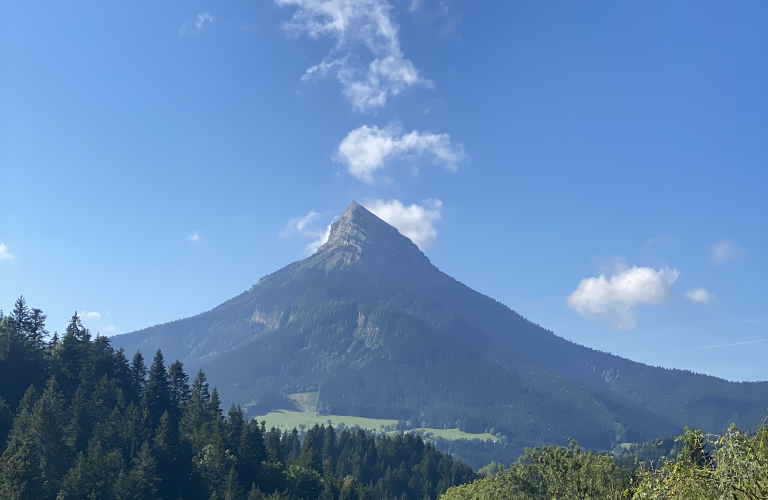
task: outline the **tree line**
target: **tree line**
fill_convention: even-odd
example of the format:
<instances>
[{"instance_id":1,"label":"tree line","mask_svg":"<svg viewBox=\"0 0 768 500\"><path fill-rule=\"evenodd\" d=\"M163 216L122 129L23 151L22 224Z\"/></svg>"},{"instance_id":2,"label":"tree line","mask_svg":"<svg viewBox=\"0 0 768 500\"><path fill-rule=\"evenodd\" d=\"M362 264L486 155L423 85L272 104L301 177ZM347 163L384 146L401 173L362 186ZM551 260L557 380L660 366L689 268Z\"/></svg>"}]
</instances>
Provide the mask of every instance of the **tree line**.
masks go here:
<instances>
[{"instance_id":1,"label":"tree line","mask_svg":"<svg viewBox=\"0 0 768 500\"><path fill-rule=\"evenodd\" d=\"M453 486L473 480L477 477L470 467L439 452L417 436L403 435L374 437L362 431L337 431L331 426L315 426L302 435L296 430L283 432L246 418L241 407L233 405L224 414L217 388L210 388L204 373L199 371L191 383L180 361L166 365L162 352L158 351L148 368L139 352L129 362L123 351L111 348L109 338L91 335L74 314L62 336L48 334L42 310L30 308L21 297L9 315L0 314L0 498L9 500L130 499L200 500L319 499L434 499Z\"/></svg>"}]
</instances>

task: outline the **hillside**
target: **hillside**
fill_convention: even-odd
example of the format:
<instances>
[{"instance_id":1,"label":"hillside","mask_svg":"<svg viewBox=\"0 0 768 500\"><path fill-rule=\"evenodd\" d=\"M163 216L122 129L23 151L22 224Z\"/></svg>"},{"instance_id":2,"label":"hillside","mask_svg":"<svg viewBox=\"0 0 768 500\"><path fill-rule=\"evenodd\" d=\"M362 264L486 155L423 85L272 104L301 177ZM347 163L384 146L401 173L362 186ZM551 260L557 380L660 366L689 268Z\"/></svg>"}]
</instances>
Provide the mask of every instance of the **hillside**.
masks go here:
<instances>
[{"instance_id":1,"label":"hillside","mask_svg":"<svg viewBox=\"0 0 768 500\"><path fill-rule=\"evenodd\" d=\"M491 430L518 445L563 443L569 435L588 447L607 448L615 441L638 442L655 436L674 434L685 425L720 431L731 422L753 429L761 422L768 403L768 383L735 383L703 375L648 366L572 343L530 322L502 304L471 289L436 268L410 240L354 201L333 225L329 240L313 255L262 278L250 290L203 314L112 338L113 344L130 352L141 350L147 357L160 347L169 359L180 359L190 368L203 367L224 398L262 411L292 405L287 394L318 392L318 412L399 419L414 427L453 428L477 432Z\"/></svg>"}]
</instances>

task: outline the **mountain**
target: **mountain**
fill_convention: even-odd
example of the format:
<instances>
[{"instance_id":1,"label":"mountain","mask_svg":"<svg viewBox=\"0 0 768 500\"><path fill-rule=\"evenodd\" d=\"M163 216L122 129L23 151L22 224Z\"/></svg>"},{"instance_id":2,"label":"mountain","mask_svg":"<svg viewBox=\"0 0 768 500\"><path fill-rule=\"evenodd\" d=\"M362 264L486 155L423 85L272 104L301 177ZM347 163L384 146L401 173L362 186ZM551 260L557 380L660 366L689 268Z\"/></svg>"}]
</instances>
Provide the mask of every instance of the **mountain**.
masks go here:
<instances>
[{"instance_id":1,"label":"mountain","mask_svg":"<svg viewBox=\"0 0 768 500\"><path fill-rule=\"evenodd\" d=\"M331 228L330 238L315 254L264 277L245 292L205 313L112 338L113 346L150 356L160 347L167 359L181 359L189 369L202 368L220 391L223 400L244 404L252 413L287 406L293 394L316 392L318 413L403 419L413 427L459 428L468 432L491 431L520 446L561 442L572 436L585 446L604 449L617 441L639 441L679 432L685 425L719 432L731 422L753 429L763 420L768 402L768 382L737 383L686 371L652 367L570 342L520 316L504 305L465 286L434 266L412 241L353 201Z\"/></svg>"}]
</instances>

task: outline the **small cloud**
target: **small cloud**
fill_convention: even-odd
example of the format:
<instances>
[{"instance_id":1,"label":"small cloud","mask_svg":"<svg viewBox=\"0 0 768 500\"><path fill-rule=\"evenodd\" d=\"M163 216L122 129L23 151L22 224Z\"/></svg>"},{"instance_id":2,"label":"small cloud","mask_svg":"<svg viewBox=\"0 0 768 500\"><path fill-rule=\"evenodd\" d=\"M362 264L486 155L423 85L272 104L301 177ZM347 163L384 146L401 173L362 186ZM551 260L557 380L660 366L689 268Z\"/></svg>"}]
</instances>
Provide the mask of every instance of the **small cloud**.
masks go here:
<instances>
[{"instance_id":1,"label":"small cloud","mask_svg":"<svg viewBox=\"0 0 768 500\"><path fill-rule=\"evenodd\" d=\"M79 316L84 319L100 319L102 315L98 312L94 311L90 312L83 311L79 313Z\"/></svg>"},{"instance_id":2,"label":"small cloud","mask_svg":"<svg viewBox=\"0 0 768 500\"><path fill-rule=\"evenodd\" d=\"M605 317L612 318L615 328L619 330L630 330L636 326L636 315L634 309L639 304L660 304L665 300L671 287L681 273L673 268L654 269L650 267L635 267L629 268L618 267L608 278L605 274L581 280L575 291L566 298L566 304L584 318Z\"/></svg>"},{"instance_id":3,"label":"small cloud","mask_svg":"<svg viewBox=\"0 0 768 500\"><path fill-rule=\"evenodd\" d=\"M757 323L768 322L768 318L747 318L745 319L735 319L721 320L709 321L706 323L727 323L748 324L752 324Z\"/></svg>"},{"instance_id":4,"label":"small cloud","mask_svg":"<svg viewBox=\"0 0 768 500\"><path fill-rule=\"evenodd\" d=\"M685 297L692 302L697 303L705 303L710 301L714 299L715 295L710 293L706 289L702 288L694 288L685 292Z\"/></svg>"},{"instance_id":5,"label":"small cloud","mask_svg":"<svg viewBox=\"0 0 768 500\"><path fill-rule=\"evenodd\" d=\"M282 238L288 237L303 233L309 224L318 217L320 216L320 213L312 210L310 210L306 215L292 218L287 222L285 229L278 234Z\"/></svg>"},{"instance_id":6,"label":"small cloud","mask_svg":"<svg viewBox=\"0 0 768 500\"><path fill-rule=\"evenodd\" d=\"M384 200L378 199L366 202L363 205L374 214L389 224L397 228L400 233L409 238L423 251L427 251L437 243L437 231L434 225L441 218L442 202L438 199L428 199L419 204L405 205L398 199Z\"/></svg>"},{"instance_id":7,"label":"small cloud","mask_svg":"<svg viewBox=\"0 0 768 500\"><path fill-rule=\"evenodd\" d=\"M658 234L647 239L644 249L646 251L656 247L677 246L681 244L682 240L679 236L670 235L666 234Z\"/></svg>"},{"instance_id":8,"label":"small cloud","mask_svg":"<svg viewBox=\"0 0 768 500\"><path fill-rule=\"evenodd\" d=\"M11 260L15 258L15 256L14 255L10 253L9 249L5 244L1 243L0 244L0 261L6 259Z\"/></svg>"},{"instance_id":9,"label":"small cloud","mask_svg":"<svg viewBox=\"0 0 768 500\"><path fill-rule=\"evenodd\" d=\"M346 166L349 173L359 180L368 183L374 183L373 172L385 168L390 161L399 159L420 158L426 156L431 157L433 164L442 166L450 171L456 171L460 162L467 156L461 143L452 142L448 134L434 134L428 131L413 131L403 134L398 127L392 125L382 129L376 126L362 126L349 132L339 145L334 159Z\"/></svg>"},{"instance_id":10,"label":"small cloud","mask_svg":"<svg viewBox=\"0 0 768 500\"><path fill-rule=\"evenodd\" d=\"M439 104L447 108L447 104L442 100L438 98L432 98L427 104L424 108L423 113L425 114L429 114L435 106Z\"/></svg>"},{"instance_id":11,"label":"small cloud","mask_svg":"<svg viewBox=\"0 0 768 500\"><path fill-rule=\"evenodd\" d=\"M725 344L713 345L706 346L700 347L697 349L702 350L715 349L732 347L748 345L760 343L768 342L768 338L766 339L762 339L747 341L738 342Z\"/></svg>"},{"instance_id":12,"label":"small cloud","mask_svg":"<svg viewBox=\"0 0 768 500\"><path fill-rule=\"evenodd\" d=\"M118 331L118 327L117 326L113 324L109 324L105 329L105 332L108 333L115 333Z\"/></svg>"},{"instance_id":13,"label":"small cloud","mask_svg":"<svg viewBox=\"0 0 768 500\"><path fill-rule=\"evenodd\" d=\"M318 227L318 219L324 215L311 209L306 215L291 218L284 229L279 233L279 237L283 238L288 237L294 237L307 238L311 240L305 247L305 254L310 255L317 251L318 248L327 241L330 234L331 225L329 223L324 229L320 229L322 225Z\"/></svg>"},{"instance_id":14,"label":"small cloud","mask_svg":"<svg viewBox=\"0 0 768 500\"><path fill-rule=\"evenodd\" d=\"M714 266L718 266L726 262L740 258L744 253L744 249L730 239L721 239L710 247L710 261Z\"/></svg>"},{"instance_id":15,"label":"small cloud","mask_svg":"<svg viewBox=\"0 0 768 500\"><path fill-rule=\"evenodd\" d=\"M198 242L201 238L198 231L193 231L193 232L185 237L186 240L190 242L194 243Z\"/></svg>"},{"instance_id":16,"label":"small cloud","mask_svg":"<svg viewBox=\"0 0 768 500\"><path fill-rule=\"evenodd\" d=\"M179 36L184 36L190 31L190 27L194 28L194 33L198 34L205 24L206 22L213 23L214 19L210 13L205 13L201 14L198 14L195 20L191 22L185 21L179 29Z\"/></svg>"},{"instance_id":17,"label":"small cloud","mask_svg":"<svg viewBox=\"0 0 768 500\"><path fill-rule=\"evenodd\" d=\"M424 0L412 0L410 6L409 10L412 14L413 13L417 11L423 6Z\"/></svg>"}]
</instances>

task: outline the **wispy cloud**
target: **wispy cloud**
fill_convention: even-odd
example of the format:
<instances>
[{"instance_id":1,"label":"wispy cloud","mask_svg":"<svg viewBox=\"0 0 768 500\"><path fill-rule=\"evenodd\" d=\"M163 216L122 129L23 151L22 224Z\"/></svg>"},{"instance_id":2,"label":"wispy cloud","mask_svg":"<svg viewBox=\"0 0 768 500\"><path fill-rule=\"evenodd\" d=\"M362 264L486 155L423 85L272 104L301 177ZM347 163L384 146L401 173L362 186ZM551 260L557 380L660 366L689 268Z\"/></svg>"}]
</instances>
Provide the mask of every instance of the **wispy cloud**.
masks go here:
<instances>
[{"instance_id":1,"label":"wispy cloud","mask_svg":"<svg viewBox=\"0 0 768 500\"><path fill-rule=\"evenodd\" d=\"M209 13L201 13L203 14L198 14L195 20L190 22L186 20L179 29L179 36L184 36L191 31L195 34L199 33L206 23L213 23L215 18Z\"/></svg>"},{"instance_id":2,"label":"wispy cloud","mask_svg":"<svg viewBox=\"0 0 768 500\"><path fill-rule=\"evenodd\" d=\"M566 298L567 305L585 318L604 317L611 319L615 328L621 330L630 330L636 326L636 315L634 309L639 304L660 304L665 300L671 287L681 273L673 268L656 269L649 267L630 267L618 266L614 273L608 277L604 274L594 277L586 278L581 281L574 292Z\"/></svg>"},{"instance_id":3,"label":"wispy cloud","mask_svg":"<svg viewBox=\"0 0 768 500\"><path fill-rule=\"evenodd\" d=\"M362 126L350 132L339 144L335 159L345 165L349 173L357 179L367 183L374 183L373 173L386 167L389 162L397 159L420 158L426 156L431 158L433 164L442 166L451 171L456 171L460 162L466 158L463 144L456 142L452 142L448 134L435 134L428 131L412 131L404 134L397 126L392 125L382 129L375 126Z\"/></svg>"},{"instance_id":4,"label":"wispy cloud","mask_svg":"<svg viewBox=\"0 0 768 500\"><path fill-rule=\"evenodd\" d=\"M198 243L196 242L200 241L201 237L198 231L195 230L190 234L185 237L186 240L193 243Z\"/></svg>"},{"instance_id":5,"label":"wispy cloud","mask_svg":"<svg viewBox=\"0 0 768 500\"><path fill-rule=\"evenodd\" d=\"M740 258L744 253L744 249L730 239L721 239L710 247L710 261L714 266L718 266L728 261L731 261Z\"/></svg>"},{"instance_id":6,"label":"wispy cloud","mask_svg":"<svg viewBox=\"0 0 768 500\"><path fill-rule=\"evenodd\" d=\"M334 75L341 84L344 94L356 111L368 111L384 106L389 98L414 85L432 86L432 82L422 77L411 61L403 55L400 45L397 26L390 16L392 6L387 0L276 0L277 5L296 7L292 19L283 25L286 31L295 36L305 33L314 39L329 37L336 41L334 48L324 60L308 69L304 75L303 80ZM362 55L352 50L360 46L365 47L372 58L366 65Z\"/></svg>"},{"instance_id":7,"label":"wispy cloud","mask_svg":"<svg viewBox=\"0 0 768 500\"><path fill-rule=\"evenodd\" d=\"M0 261L6 259L10 260L15 258L15 256L14 255L10 253L9 249L5 244L1 243L0 244Z\"/></svg>"},{"instance_id":8,"label":"wispy cloud","mask_svg":"<svg viewBox=\"0 0 768 500\"><path fill-rule=\"evenodd\" d=\"M306 215L292 218L288 222L285 228L279 234L280 237L289 237L294 235L303 233L313 220L317 219L321 214L318 212L311 210Z\"/></svg>"},{"instance_id":9,"label":"wispy cloud","mask_svg":"<svg viewBox=\"0 0 768 500\"><path fill-rule=\"evenodd\" d=\"M434 225L441 217L441 212L443 204L439 199L428 199L420 204L405 205L399 200L395 199L385 200L378 199L365 202L364 206L374 214L397 229L400 233L409 238L424 252L436 245L438 234Z\"/></svg>"},{"instance_id":10,"label":"wispy cloud","mask_svg":"<svg viewBox=\"0 0 768 500\"><path fill-rule=\"evenodd\" d=\"M117 326L113 324L110 324L103 330L107 333L115 333L118 331L118 327Z\"/></svg>"},{"instance_id":11,"label":"wispy cloud","mask_svg":"<svg viewBox=\"0 0 768 500\"><path fill-rule=\"evenodd\" d=\"M768 342L768 338L762 339L747 341L738 342L725 344L713 345L699 347L698 350L703 350L724 348L740 346L755 344L760 343Z\"/></svg>"},{"instance_id":12,"label":"wispy cloud","mask_svg":"<svg viewBox=\"0 0 768 500\"><path fill-rule=\"evenodd\" d=\"M319 220L324 215L311 209L307 214L291 218L286 225L286 226L279 234L280 238L295 237L293 236L311 240L305 246L305 253L309 255L313 254L324 243L328 240L330 233L331 225L327 224L324 229Z\"/></svg>"},{"instance_id":13,"label":"wispy cloud","mask_svg":"<svg viewBox=\"0 0 768 500\"><path fill-rule=\"evenodd\" d=\"M88 312L84 311L80 311L79 316L83 319L100 319L102 315L99 312L95 311Z\"/></svg>"},{"instance_id":14,"label":"wispy cloud","mask_svg":"<svg viewBox=\"0 0 768 500\"><path fill-rule=\"evenodd\" d=\"M694 288L685 292L685 297L692 302L697 303L705 303L710 301L715 298L715 294L711 293L704 288Z\"/></svg>"},{"instance_id":15,"label":"wispy cloud","mask_svg":"<svg viewBox=\"0 0 768 500\"><path fill-rule=\"evenodd\" d=\"M743 324L750 324L757 323L768 322L768 318L748 318L746 319L738 319L718 320L708 321L705 323L722 323Z\"/></svg>"}]
</instances>

